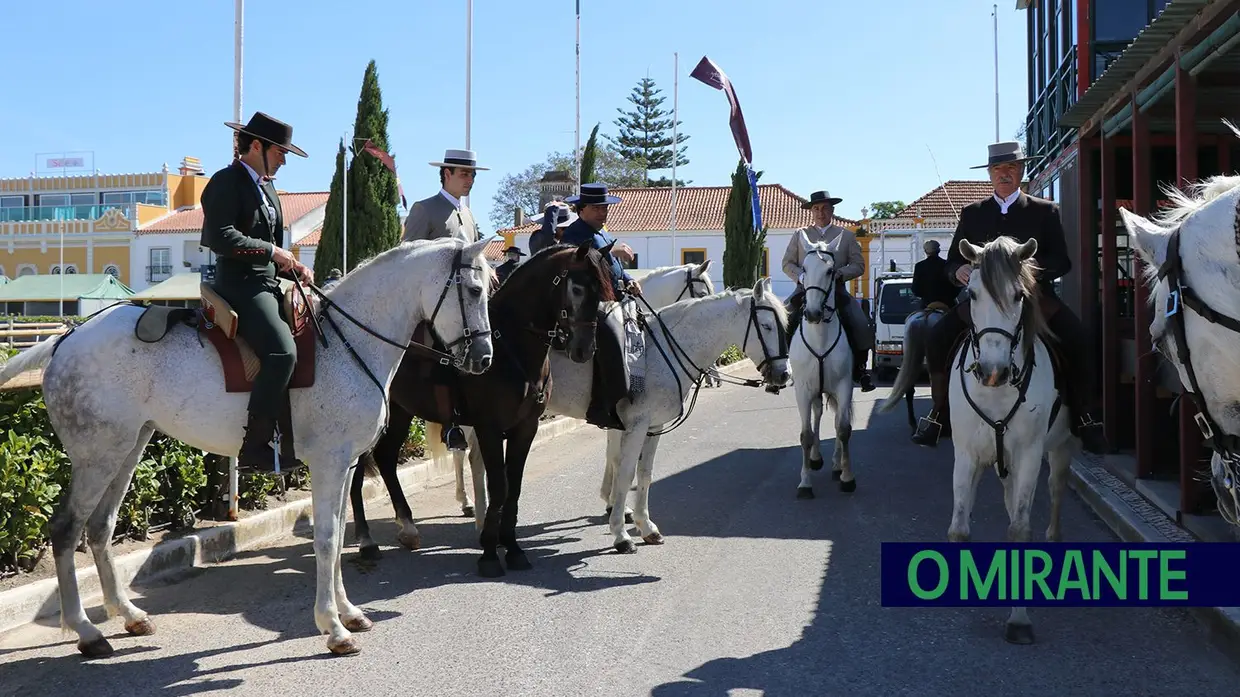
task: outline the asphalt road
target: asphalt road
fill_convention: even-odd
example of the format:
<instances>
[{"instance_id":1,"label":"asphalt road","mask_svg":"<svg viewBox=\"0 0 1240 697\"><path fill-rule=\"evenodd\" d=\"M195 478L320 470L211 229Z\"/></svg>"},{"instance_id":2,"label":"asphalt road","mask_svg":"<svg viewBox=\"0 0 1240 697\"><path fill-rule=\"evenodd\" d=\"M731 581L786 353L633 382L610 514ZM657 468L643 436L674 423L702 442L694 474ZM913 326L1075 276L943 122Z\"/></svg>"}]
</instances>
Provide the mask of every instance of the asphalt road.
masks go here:
<instances>
[{"instance_id":1,"label":"asphalt road","mask_svg":"<svg viewBox=\"0 0 1240 697\"><path fill-rule=\"evenodd\" d=\"M119 618L105 624L117 655L86 663L57 627L31 626L0 636L0 695L193 695L217 692L263 695L554 695L696 697L847 695L1235 695L1240 688L1240 670L1211 645L1186 611L1160 609L1031 609L1038 644L1014 647L1001 639L1007 609L899 609L879 606L879 546L881 541L944 541L950 517L950 447L929 451L910 445L901 412L870 420L870 407L886 390L858 395L853 443L858 491L841 494L825 470L815 474L816 500L796 500L799 462L795 397L728 385L703 391L691 420L662 440L652 495L652 515L668 539L663 547L640 546L637 555L614 555L597 496L605 438L596 429L580 429L535 452L524 490L520 529L536 569L489 582L475 577L476 537L471 521L460 517L449 483L411 497L425 548L412 554L396 547L390 509L371 509L372 527L385 555L373 569L357 564L355 547L346 548L345 580L350 596L375 622L356 657L331 658L312 624L313 555L309 539L296 537L202 571L175 585L146 589L136 603L152 614L158 633L140 638L125 636ZM1007 524L997 480L989 476L980 487L973 539L1003 540ZM1064 512L1065 540L1112 540L1109 531L1070 493ZM1048 516L1045 478L1036 497L1035 530L1039 540Z\"/></svg>"}]
</instances>

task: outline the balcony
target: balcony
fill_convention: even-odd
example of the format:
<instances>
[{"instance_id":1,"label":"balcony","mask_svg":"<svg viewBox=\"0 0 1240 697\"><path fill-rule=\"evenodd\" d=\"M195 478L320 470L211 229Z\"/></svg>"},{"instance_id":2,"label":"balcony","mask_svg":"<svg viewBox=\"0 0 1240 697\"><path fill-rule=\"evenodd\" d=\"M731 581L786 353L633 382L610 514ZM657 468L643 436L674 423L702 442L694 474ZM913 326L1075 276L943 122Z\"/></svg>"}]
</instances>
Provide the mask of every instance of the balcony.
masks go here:
<instances>
[{"instance_id":1,"label":"balcony","mask_svg":"<svg viewBox=\"0 0 1240 697\"><path fill-rule=\"evenodd\" d=\"M136 220L136 206L132 204L95 204L89 205L42 206L0 208L0 223L11 222L73 221L82 220L97 220L107 211L114 208L120 209L127 219Z\"/></svg>"},{"instance_id":2,"label":"balcony","mask_svg":"<svg viewBox=\"0 0 1240 697\"><path fill-rule=\"evenodd\" d=\"M146 280L151 283L159 283L171 277L172 271L172 266L170 265L148 265Z\"/></svg>"}]
</instances>

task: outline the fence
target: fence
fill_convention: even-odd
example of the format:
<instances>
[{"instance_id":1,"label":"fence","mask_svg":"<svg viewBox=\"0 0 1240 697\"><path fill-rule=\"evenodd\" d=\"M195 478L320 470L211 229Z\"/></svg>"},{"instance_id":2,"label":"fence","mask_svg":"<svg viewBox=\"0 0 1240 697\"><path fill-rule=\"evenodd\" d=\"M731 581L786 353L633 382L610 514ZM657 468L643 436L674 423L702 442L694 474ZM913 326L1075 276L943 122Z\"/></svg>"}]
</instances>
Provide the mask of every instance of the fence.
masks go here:
<instances>
[{"instance_id":1,"label":"fence","mask_svg":"<svg viewBox=\"0 0 1240 697\"><path fill-rule=\"evenodd\" d=\"M29 348L43 340L64 334L69 328L62 322L28 322L18 321L12 318L0 318L0 346L10 349L22 349Z\"/></svg>"}]
</instances>

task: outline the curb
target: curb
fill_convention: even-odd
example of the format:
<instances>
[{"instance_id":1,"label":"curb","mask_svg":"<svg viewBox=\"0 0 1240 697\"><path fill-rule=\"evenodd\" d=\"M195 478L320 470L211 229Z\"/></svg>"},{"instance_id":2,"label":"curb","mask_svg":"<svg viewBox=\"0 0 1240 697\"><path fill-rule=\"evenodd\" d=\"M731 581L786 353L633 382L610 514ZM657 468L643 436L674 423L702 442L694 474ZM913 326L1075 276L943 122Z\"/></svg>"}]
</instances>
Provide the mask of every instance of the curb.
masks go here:
<instances>
[{"instance_id":1,"label":"curb","mask_svg":"<svg viewBox=\"0 0 1240 697\"><path fill-rule=\"evenodd\" d=\"M260 547L265 543L289 534L299 527L309 527L312 516L312 499L307 498L276 507L235 522L221 523L175 539L162 542L149 549L129 553L114 559L118 580L127 586L156 582L176 582L175 576L190 569L228 560L238 553ZM0 593L0 632L7 631L60 613L57 578L41 580ZM422 491L446 477L455 476L451 458L437 469L432 459L426 459L400 465L397 477L407 496ZM83 605L88 607L103 601L97 569L92 560L89 566L78 564L77 577ZM531 449L585 426L586 421L558 416L541 424ZM381 480L367 478L364 483L363 496L367 502L388 496Z\"/></svg>"},{"instance_id":2,"label":"curb","mask_svg":"<svg viewBox=\"0 0 1240 697\"><path fill-rule=\"evenodd\" d=\"M1198 542L1195 537L1174 523L1160 510L1109 472L1101 465L1089 461L1089 455L1079 454L1071 461L1069 485L1094 512L1125 542L1172 543ZM1216 645L1234 660L1240 661L1240 608L1222 607L1195 607L1186 609L1205 629Z\"/></svg>"}]
</instances>

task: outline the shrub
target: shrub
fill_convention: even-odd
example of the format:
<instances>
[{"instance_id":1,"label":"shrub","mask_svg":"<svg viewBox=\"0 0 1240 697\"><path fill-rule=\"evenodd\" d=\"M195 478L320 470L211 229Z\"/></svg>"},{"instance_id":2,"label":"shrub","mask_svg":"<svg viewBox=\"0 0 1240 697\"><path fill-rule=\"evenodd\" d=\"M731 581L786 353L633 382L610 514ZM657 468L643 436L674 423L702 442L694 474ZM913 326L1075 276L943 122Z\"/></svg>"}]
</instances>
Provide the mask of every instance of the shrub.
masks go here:
<instances>
[{"instance_id":1,"label":"shrub","mask_svg":"<svg viewBox=\"0 0 1240 697\"><path fill-rule=\"evenodd\" d=\"M718 361L718 365L727 365L745 359L746 357L742 351L736 345L731 345L723 352Z\"/></svg>"}]
</instances>

